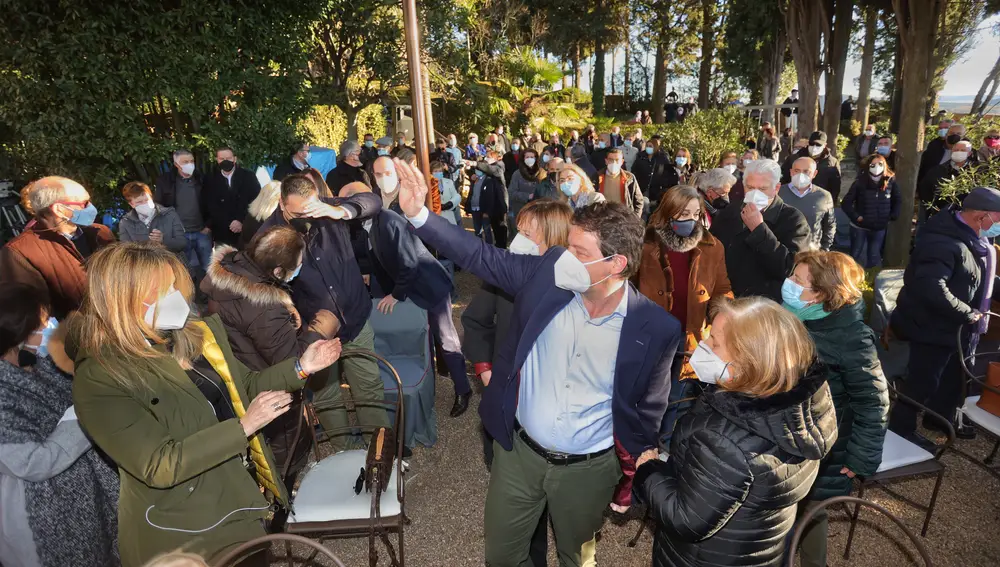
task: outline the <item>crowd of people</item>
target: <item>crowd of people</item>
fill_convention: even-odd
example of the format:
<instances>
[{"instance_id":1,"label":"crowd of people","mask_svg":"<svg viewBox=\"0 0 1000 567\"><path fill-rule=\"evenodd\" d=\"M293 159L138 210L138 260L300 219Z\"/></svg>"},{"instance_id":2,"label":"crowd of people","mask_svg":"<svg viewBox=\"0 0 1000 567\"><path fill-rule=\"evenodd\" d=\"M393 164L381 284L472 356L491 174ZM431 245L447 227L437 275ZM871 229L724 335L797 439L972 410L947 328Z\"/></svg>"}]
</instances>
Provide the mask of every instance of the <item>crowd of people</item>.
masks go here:
<instances>
[{"instance_id":1,"label":"crowd of people","mask_svg":"<svg viewBox=\"0 0 1000 567\"><path fill-rule=\"evenodd\" d=\"M643 114L629 131L534 133L509 136L501 125L486 135L445 136L428 145L432 176L425 179L405 135L343 142L334 168L325 177L310 165L310 146L298 144L263 188L230 147L218 148L211 171L201 172L191 151L179 150L153 187L132 180L120 192L131 209L113 230L96 223L98 212L85 187L65 177L38 178L21 191L33 221L0 251L0 559L6 567L145 564L178 549L210 559L282 525L312 445L304 402L327 408L346 394L358 401L383 399L383 380L372 360L340 356L345 349L375 350L372 310L390 317L399 302L409 301L426 312L439 371L455 384L451 418L462 417L473 401L473 378L483 386L479 410L489 483L485 504L485 560L492 566L545 565L550 525L561 566L594 565L597 534L608 508L622 514L636 503L647 506L656 524L653 565L780 565L795 518L879 469L886 427L923 446L915 412L891 406L862 297L865 268L878 267L888 224L902 215L891 140L868 127L852 146L861 171L841 200L841 167L822 130L803 137L765 123L757 136L710 164L643 131ZM990 240L1000 234L1000 191L977 187L960 206L944 206L936 189L950 174L997 155L999 134L991 133L977 155L958 124L943 123L922 162L920 230L890 327L896 336L915 343L903 392L948 417L959 404L957 332L971 353L985 329L997 263ZM808 528L799 551L803 566L825 566L827 529L823 514ZM457 268L483 280L461 317L462 341L452 314ZM385 410L357 403L355 421L361 426L390 426ZM327 431L348 425L346 410L319 410L318 422ZM850 221L850 255L837 250L838 206ZM696 112L673 97L667 109L678 122ZM334 437L335 452L365 445L364 437ZM242 564L265 565L267 557L257 553Z\"/></svg>"}]
</instances>

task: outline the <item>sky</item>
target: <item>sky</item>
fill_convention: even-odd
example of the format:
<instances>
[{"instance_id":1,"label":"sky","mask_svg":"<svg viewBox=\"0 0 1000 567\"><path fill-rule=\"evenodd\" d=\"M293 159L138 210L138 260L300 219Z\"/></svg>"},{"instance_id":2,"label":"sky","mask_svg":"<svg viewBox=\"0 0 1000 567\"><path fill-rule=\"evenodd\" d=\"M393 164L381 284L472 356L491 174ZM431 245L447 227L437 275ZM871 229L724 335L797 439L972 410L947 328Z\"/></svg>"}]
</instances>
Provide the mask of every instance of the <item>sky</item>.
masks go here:
<instances>
[{"instance_id":1,"label":"sky","mask_svg":"<svg viewBox=\"0 0 1000 567\"><path fill-rule=\"evenodd\" d=\"M973 47L962 59L958 61L946 72L944 89L940 93L941 97L962 96L975 96L981 86L985 76L996 62L1000 52L1000 39L991 33L992 26L1000 21L1000 17L995 17L987 20L978 27L977 35L973 40ZM848 59L843 93L857 95L856 81L860 75L861 61ZM875 84L872 89L882 86ZM880 91L876 96L882 96Z\"/></svg>"},{"instance_id":2,"label":"sky","mask_svg":"<svg viewBox=\"0 0 1000 567\"><path fill-rule=\"evenodd\" d=\"M939 96L946 97L965 96L972 97L976 95L986 75L996 62L1000 52L1000 39L992 34L991 30L994 24L1000 23L1000 16L985 20L977 29L972 48L946 72L946 84ZM861 60L848 59L844 87L844 97L852 93L856 98L858 89L856 81L860 75ZM583 89L589 91L589 77L591 70L589 65L584 65ZM879 84L873 84L873 95L877 97L882 96ZM609 53L606 58L606 67L610 73L612 60ZM623 51L621 48L618 54L618 64L622 63ZM825 90L821 79L820 84L821 95ZM653 57L650 53L647 60L652 64ZM681 84L669 86L676 86L680 94ZM684 96L698 94L683 92ZM609 87L607 93L611 92Z\"/></svg>"}]
</instances>

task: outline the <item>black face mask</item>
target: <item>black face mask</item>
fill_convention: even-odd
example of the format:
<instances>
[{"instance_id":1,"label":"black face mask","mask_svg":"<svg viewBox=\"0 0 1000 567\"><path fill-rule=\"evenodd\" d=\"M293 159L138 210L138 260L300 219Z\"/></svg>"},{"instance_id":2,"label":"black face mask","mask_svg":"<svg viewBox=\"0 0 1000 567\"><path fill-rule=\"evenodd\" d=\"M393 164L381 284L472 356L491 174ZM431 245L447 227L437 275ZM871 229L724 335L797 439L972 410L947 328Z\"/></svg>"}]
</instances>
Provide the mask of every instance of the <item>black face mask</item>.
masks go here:
<instances>
[{"instance_id":1,"label":"black face mask","mask_svg":"<svg viewBox=\"0 0 1000 567\"><path fill-rule=\"evenodd\" d=\"M961 136L957 134L952 134L947 136L946 140L948 144L953 145L961 141Z\"/></svg>"},{"instance_id":2,"label":"black face mask","mask_svg":"<svg viewBox=\"0 0 1000 567\"><path fill-rule=\"evenodd\" d=\"M229 173L235 168L235 162L231 160L223 160L219 165L222 171Z\"/></svg>"},{"instance_id":3,"label":"black face mask","mask_svg":"<svg viewBox=\"0 0 1000 567\"><path fill-rule=\"evenodd\" d=\"M293 218L288 221L289 225L293 228L299 233L306 234L310 231L313 226L315 219L307 218Z\"/></svg>"}]
</instances>

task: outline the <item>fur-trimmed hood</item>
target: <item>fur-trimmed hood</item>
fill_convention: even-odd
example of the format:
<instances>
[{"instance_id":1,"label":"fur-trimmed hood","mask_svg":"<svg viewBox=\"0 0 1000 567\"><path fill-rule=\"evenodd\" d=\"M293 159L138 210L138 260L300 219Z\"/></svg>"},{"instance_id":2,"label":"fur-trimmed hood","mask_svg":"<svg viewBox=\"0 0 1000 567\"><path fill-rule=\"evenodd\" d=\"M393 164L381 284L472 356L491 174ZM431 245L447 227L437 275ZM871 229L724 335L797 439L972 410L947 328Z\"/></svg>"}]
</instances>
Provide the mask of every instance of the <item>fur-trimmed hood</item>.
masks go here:
<instances>
[{"instance_id":1,"label":"fur-trimmed hood","mask_svg":"<svg viewBox=\"0 0 1000 567\"><path fill-rule=\"evenodd\" d=\"M706 402L717 411L742 428L773 442L786 452L809 459L821 459L831 450L837 438L837 429L835 409L827 380L827 367L817 361L791 390L765 397L755 397L719 389L706 395Z\"/></svg>"},{"instance_id":2,"label":"fur-trimmed hood","mask_svg":"<svg viewBox=\"0 0 1000 567\"><path fill-rule=\"evenodd\" d=\"M258 307L284 306L290 309L294 309L290 293L281 286L277 280L264 272L244 253L228 245L220 245L213 254L211 263L207 270L207 274L200 286L202 291L212 300L219 302L236 299L243 299Z\"/></svg>"},{"instance_id":3,"label":"fur-trimmed hood","mask_svg":"<svg viewBox=\"0 0 1000 567\"><path fill-rule=\"evenodd\" d=\"M645 240L648 242L655 242L674 252L688 252L700 246L710 246L715 245L716 241L702 223L697 223L695 229L689 237L683 237L674 232L669 225L657 227L648 226L646 230Z\"/></svg>"}]
</instances>

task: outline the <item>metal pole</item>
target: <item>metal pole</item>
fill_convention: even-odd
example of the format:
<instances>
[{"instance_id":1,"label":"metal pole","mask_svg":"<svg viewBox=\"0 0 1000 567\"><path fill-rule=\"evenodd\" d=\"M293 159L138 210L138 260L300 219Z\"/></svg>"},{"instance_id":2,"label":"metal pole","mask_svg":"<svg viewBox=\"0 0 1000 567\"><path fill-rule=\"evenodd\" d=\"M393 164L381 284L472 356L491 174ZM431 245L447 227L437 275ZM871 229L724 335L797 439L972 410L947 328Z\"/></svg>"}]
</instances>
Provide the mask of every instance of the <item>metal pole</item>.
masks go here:
<instances>
[{"instance_id":1,"label":"metal pole","mask_svg":"<svg viewBox=\"0 0 1000 567\"><path fill-rule=\"evenodd\" d=\"M413 111L415 133L413 137L417 158L417 164L429 184L432 179L428 151L428 134L426 110L423 101L423 87L421 75L420 42L420 27L418 21L418 16L414 0L402 0L404 31L407 61L409 70L411 107ZM427 204L430 207L431 197L428 191Z\"/></svg>"}]
</instances>

